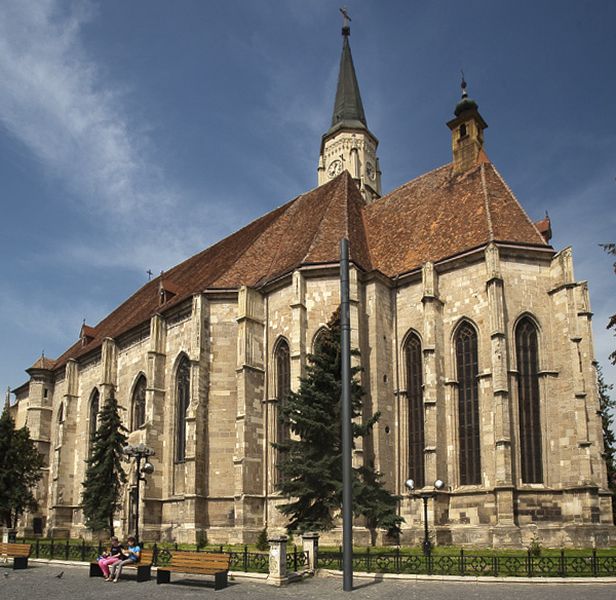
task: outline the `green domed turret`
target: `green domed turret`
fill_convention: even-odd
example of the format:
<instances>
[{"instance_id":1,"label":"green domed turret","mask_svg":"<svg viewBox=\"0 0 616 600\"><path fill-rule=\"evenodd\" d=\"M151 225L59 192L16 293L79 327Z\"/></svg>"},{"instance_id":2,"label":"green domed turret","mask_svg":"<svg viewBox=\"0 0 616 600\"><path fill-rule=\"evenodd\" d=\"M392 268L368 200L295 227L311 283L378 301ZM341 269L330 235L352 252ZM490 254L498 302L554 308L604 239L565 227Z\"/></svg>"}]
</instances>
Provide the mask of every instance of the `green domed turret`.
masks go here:
<instances>
[{"instance_id":1,"label":"green domed turret","mask_svg":"<svg viewBox=\"0 0 616 600\"><path fill-rule=\"evenodd\" d=\"M456 117L465 111L473 109L478 110L478 104L472 99L468 98L467 88L467 84L463 77L461 85L462 93L461 100L457 104L455 108L454 113Z\"/></svg>"}]
</instances>

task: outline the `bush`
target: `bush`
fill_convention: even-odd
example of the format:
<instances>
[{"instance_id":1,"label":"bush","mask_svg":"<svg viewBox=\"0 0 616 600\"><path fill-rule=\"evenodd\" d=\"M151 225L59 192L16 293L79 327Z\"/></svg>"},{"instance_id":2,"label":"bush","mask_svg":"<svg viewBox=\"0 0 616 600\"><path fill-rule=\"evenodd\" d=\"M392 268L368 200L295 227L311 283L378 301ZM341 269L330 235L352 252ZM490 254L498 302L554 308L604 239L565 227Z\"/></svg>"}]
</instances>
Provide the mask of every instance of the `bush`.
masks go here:
<instances>
[{"instance_id":1,"label":"bush","mask_svg":"<svg viewBox=\"0 0 616 600\"><path fill-rule=\"evenodd\" d=\"M264 528L259 532L256 543L256 548L260 551L266 551L269 547L267 534L267 530L268 529Z\"/></svg>"}]
</instances>

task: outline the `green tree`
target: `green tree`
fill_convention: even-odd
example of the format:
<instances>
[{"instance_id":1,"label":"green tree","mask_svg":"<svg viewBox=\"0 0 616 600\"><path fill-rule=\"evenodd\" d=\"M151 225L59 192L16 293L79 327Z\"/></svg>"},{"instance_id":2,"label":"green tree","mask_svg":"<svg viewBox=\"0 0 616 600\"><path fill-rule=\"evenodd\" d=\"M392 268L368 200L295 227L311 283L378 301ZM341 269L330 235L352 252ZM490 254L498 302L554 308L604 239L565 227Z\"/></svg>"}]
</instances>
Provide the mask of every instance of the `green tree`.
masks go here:
<instances>
[{"instance_id":1,"label":"green tree","mask_svg":"<svg viewBox=\"0 0 616 600\"><path fill-rule=\"evenodd\" d=\"M608 243L599 245L609 254L616 256L616 243ZM614 333L616 336L616 313L610 317L607 327L607 329L614 329ZM609 359L612 364L616 365L616 349L609 355ZM613 266L615 275L616 273L616 262L614 262Z\"/></svg>"},{"instance_id":2,"label":"green tree","mask_svg":"<svg viewBox=\"0 0 616 600\"><path fill-rule=\"evenodd\" d=\"M105 403L100 413L98 428L90 441L91 449L83 487L82 504L86 526L95 532L108 529L110 536L114 535L113 517L120 504L121 485L126 481L126 476L121 464L123 453L123 448L127 440L125 433L126 429L122 424L118 411L117 401L112 393Z\"/></svg>"},{"instance_id":3,"label":"green tree","mask_svg":"<svg viewBox=\"0 0 616 600\"><path fill-rule=\"evenodd\" d=\"M6 407L0 417L0 517L3 524L10 528L16 527L19 517L26 511L35 512L38 508L38 504L34 495L33 490L42 476L41 469L44 465L43 457L38 451L34 443L30 438L29 431L26 427L15 429L15 424Z\"/></svg>"},{"instance_id":4,"label":"green tree","mask_svg":"<svg viewBox=\"0 0 616 600\"><path fill-rule=\"evenodd\" d=\"M608 384L604 382L602 368L597 364L597 377L600 407L600 413L602 421L604 448L604 455L607 469L608 485L611 491L615 494L612 498L612 509L614 522L616 522L616 438L614 431L614 409L616 409L616 400L612 399L609 394L613 388L613 384Z\"/></svg>"},{"instance_id":5,"label":"green tree","mask_svg":"<svg viewBox=\"0 0 616 600\"><path fill-rule=\"evenodd\" d=\"M289 519L288 530L307 530L325 531L334 527L336 518L340 515L342 503L341 368L340 319L337 311L332 317L325 332L319 338L319 344L314 355L309 355L306 376L300 379L300 388L297 393L291 392L280 408L280 425L290 429L295 435L290 440L272 445L279 451L280 491L291 500L278 508ZM353 469L354 516L364 516L368 527L386 529L390 535L398 535L402 519L396 512L398 498L384 488L381 475L369 465ZM357 378L362 368L356 366L351 369L352 380L351 391L354 439L368 436L380 415L366 415L362 404L363 390Z\"/></svg>"}]
</instances>

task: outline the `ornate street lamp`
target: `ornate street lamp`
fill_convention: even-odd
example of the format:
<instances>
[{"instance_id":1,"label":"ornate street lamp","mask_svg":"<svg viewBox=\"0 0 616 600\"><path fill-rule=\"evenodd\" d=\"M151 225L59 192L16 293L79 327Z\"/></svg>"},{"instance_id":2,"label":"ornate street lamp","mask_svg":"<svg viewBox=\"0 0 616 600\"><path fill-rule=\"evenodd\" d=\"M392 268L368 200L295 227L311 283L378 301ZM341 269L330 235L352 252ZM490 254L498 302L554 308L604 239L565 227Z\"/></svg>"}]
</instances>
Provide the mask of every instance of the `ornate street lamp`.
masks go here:
<instances>
[{"instance_id":1,"label":"ornate street lamp","mask_svg":"<svg viewBox=\"0 0 616 600\"><path fill-rule=\"evenodd\" d=\"M122 449L127 461L135 459L135 482L134 486L135 494L135 539L139 543L139 515L140 493L140 482L146 480L145 475L151 475L154 471L154 466L146 459L155 454L155 451L141 443L137 445L128 444ZM141 467L142 460L147 461Z\"/></svg>"},{"instance_id":2,"label":"ornate street lamp","mask_svg":"<svg viewBox=\"0 0 616 600\"><path fill-rule=\"evenodd\" d=\"M409 479L405 482L405 486L409 489L409 494L411 498L420 498L423 500L424 516L424 539L422 545L423 552L425 556L429 556L431 553L431 549L432 545L429 537L428 522L428 499L436 497L437 493L445 487L445 483L438 478L433 484L434 491L425 491L419 492L415 491L415 483L413 479Z\"/></svg>"}]
</instances>

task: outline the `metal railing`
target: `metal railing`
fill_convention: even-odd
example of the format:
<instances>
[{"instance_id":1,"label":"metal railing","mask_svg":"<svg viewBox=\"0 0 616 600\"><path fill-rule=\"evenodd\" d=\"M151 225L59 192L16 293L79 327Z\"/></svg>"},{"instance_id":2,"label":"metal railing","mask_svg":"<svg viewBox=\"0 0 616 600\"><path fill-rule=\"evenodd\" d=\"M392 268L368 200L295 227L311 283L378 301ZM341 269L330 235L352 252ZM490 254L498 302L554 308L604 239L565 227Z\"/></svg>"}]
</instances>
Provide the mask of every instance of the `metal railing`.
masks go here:
<instances>
[{"instance_id":1,"label":"metal railing","mask_svg":"<svg viewBox=\"0 0 616 600\"><path fill-rule=\"evenodd\" d=\"M380 573L471 576L514 577L595 577L616 576L616 556L601 556L594 550L587 556L573 555L567 556L563 549L558 555L535 556L528 552L524 555L510 556L466 553L463 549L457 555L412 555L403 553L398 550L387 553L372 552L368 549L367 553L353 554L353 569L359 572ZM342 552L334 552L320 551L318 555L318 567L342 570Z\"/></svg>"},{"instance_id":2,"label":"metal railing","mask_svg":"<svg viewBox=\"0 0 616 600\"><path fill-rule=\"evenodd\" d=\"M36 558L70 560L84 562L94 561L102 554L104 547L103 543L91 544L84 542L76 543L68 541L36 540L32 545L31 557ZM231 559L230 570L242 572L269 573L269 554L265 552L248 552L248 546L244 546L243 550L225 550L224 546L216 547L210 547L199 549L193 552L219 552L229 554ZM287 552L287 570L298 572L308 567L309 563L308 553L294 547ZM153 566L169 564L174 552L181 550L177 544L171 547L159 546L155 544L145 544L145 548L151 548L153 552Z\"/></svg>"}]
</instances>

